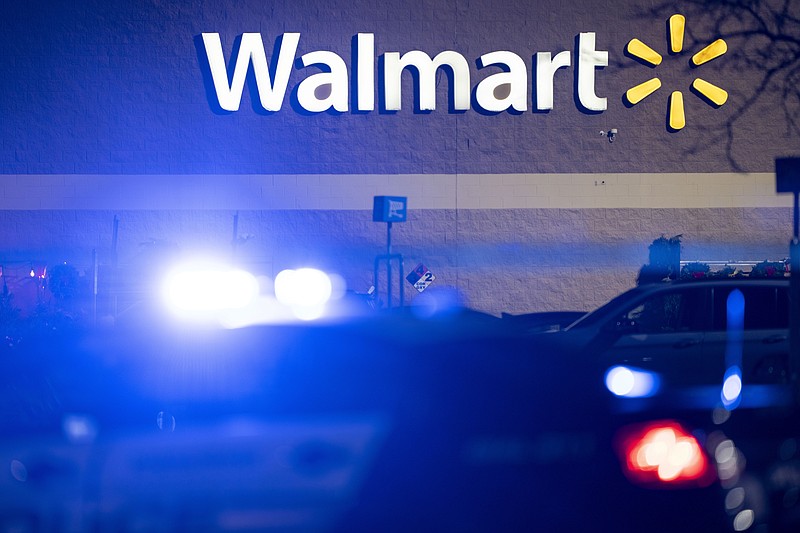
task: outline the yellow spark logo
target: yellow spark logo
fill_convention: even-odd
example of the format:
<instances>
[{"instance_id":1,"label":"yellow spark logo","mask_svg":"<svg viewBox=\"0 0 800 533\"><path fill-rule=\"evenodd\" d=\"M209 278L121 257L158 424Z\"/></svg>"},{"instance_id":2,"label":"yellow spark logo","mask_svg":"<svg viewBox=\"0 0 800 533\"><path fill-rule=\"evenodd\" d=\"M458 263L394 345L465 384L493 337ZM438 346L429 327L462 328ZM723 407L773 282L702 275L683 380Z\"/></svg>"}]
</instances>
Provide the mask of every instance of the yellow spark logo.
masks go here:
<instances>
[{"instance_id":1,"label":"yellow spark logo","mask_svg":"<svg viewBox=\"0 0 800 533\"><path fill-rule=\"evenodd\" d=\"M668 122L671 129L680 131L686 124L683 100L683 94L679 91L675 91L670 94L668 117ZM692 84L693 89L701 94L713 105L720 106L727 102L728 94L725 90L697 77ZM629 54L641 60L654 66L660 65L663 59L659 53L638 39L633 38L627 45L626 49ZM669 18L669 43L671 52L676 54L683 51L683 46L685 23L685 16L676 14ZM626 93L626 99L632 106L638 103L661 87L661 81L657 76L647 81L629 89ZM690 58L693 65L698 66L708 62L726 53L727 45L723 39L717 39Z\"/></svg>"}]
</instances>

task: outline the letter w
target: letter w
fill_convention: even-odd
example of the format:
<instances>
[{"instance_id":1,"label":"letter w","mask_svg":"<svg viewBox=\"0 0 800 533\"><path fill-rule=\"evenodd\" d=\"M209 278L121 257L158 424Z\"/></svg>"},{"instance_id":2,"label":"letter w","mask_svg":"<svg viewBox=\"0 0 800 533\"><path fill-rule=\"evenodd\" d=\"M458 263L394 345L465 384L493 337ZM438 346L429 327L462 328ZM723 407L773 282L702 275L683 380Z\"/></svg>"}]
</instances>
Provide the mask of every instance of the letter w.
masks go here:
<instances>
[{"instance_id":1,"label":"letter w","mask_svg":"<svg viewBox=\"0 0 800 533\"><path fill-rule=\"evenodd\" d=\"M203 40L218 101L221 108L227 111L238 111L240 104L247 72L251 61L261 104L266 111L279 111L284 98L300 37L300 33L284 33L281 40L274 82L271 78L262 39L260 33L243 33L233 72L233 76L229 83L228 74L219 34L215 33L202 33Z\"/></svg>"}]
</instances>

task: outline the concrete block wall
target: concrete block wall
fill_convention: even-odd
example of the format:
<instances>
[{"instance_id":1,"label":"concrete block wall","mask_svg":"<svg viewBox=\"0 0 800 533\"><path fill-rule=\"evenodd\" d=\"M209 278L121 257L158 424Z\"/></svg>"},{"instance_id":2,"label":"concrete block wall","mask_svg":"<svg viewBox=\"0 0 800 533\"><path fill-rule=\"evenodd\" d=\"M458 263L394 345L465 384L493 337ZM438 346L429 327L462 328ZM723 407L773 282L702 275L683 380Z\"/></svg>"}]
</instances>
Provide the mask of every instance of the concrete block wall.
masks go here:
<instances>
[{"instance_id":1,"label":"concrete block wall","mask_svg":"<svg viewBox=\"0 0 800 533\"><path fill-rule=\"evenodd\" d=\"M457 287L469 307L494 314L562 310L591 310L634 284L639 267L647 261L648 245L656 236L684 234L683 258L690 260L775 260L787 257L790 216L789 208L740 208L662 209L626 208L614 209L430 209L411 211L408 222L393 226L394 251L404 254L406 274L418 263L424 263L436 276L434 287ZM66 260L90 274L92 251L96 250L103 267L113 263L111 244L114 216L119 220L118 262L136 287L149 283L154 288L172 258L212 254L225 258L232 258L231 243L234 211L212 210L132 210L126 211L0 210L0 225L10 230L2 233L0 262L12 288L30 283L27 275L32 265L53 265ZM373 282L373 258L385 250L386 225L372 222L367 210L239 210L238 234L253 236L237 249L234 259L260 274L274 277L281 269L313 266L342 275L351 291L366 292ZM404 283L409 301L417 295L411 286Z\"/></svg>"},{"instance_id":2,"label":"concrete block wall","mask_svg":"<svg viewBox=\"0 0 800 533\"><path fill-rule=\"evenodd\" d=\"M197 7L196 2L83 0L78 7L51 0L43 2L6 2L2 36L0 121L0 174L371 174L666 173L771 172L774 157L796 151L796 138L780 100L781 85L760 86L769 66L742 60L769 51L769 42L736 35L753 24L746 12L733 16L724 5L655 5L649 0L588 0L578 4L553 0L457 0L446 2L411 0L379 7L367 1L335 0L296 2L281 0L208 1ZM237 37L246 32L260 32L268 59L273 56L275 39L285 32L301 33L297 57L319 49L340 55L352 75L353 37L361 31L375 34L375 79L380 80L380 56L386 52L420 50L432 56L449 49L462 54L469 64L471 88L500 68L477 68L479 56L504 49L515 53L527 64L526 113L483 113L474 108L460 113L448 112L449 81L443 71L437 74L437 110L427 113L415 112L413 75L403 74L403 108L395 113L353 111L353 101L346 113L304 113L291 103L297 86L319 67L293 67L281 111L259 112L252 80L247 82L238 112L219 111L199 36L204 32L219 33L228 62ZM576 38L582 32L595 32L597 49L608 52L609 66L595 69L595 94L608 99L605 112L587 113L575 102ZM535 112L534 56L539 52L570 52L572 65L558 70L553 81L554 107L548 112ZM664 23L675 10L683 10L689 30L683 54L668 55ZM664 54L664 62L656 68L641 64L625 54L625 44L635 36ZM675 89L685 93L687 127L674 133L666 127L667 96ZM691 92L690 85L698 75L729 91L729 101L718 109ZM727 37L729 53L697 68L689 68L689 56L718 37ZM624 91L654 76L662 80L663 88L635 106L624 105ZM775 21L782 1L763 2L763 16ZM620 132L613 144L597 133L613 128ZM741 25L722 32L718 20L738 20ZM383 100L381 83L375 82L378 108Z\"/></svg>"}]
</instances>

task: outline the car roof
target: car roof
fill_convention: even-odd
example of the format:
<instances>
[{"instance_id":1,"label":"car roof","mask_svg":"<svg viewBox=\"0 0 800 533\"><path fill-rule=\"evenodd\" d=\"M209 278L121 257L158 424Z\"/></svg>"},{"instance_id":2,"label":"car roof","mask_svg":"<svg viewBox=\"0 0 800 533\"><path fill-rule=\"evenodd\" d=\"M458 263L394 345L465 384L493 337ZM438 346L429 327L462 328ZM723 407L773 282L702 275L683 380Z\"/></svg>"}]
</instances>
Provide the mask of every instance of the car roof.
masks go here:
<instances>
[{"instance_id":1,"label":"car roof","mask_svg":"<svg viewBox=\"0 0 800 533\"><path fill-rule=\"evenodd\" d=\"M601 306L580 318L564 329L568 330L583 327L594 323L593 319L604 314L605 310L633 300L645 295L679 288L694 287L705 288L719 286L733 287L756 286L779 287L788 287L790 278L755 278L741 277L729 278L713 278L669 280L639 285L620 294Z\"/></svg>"}]
</instances>

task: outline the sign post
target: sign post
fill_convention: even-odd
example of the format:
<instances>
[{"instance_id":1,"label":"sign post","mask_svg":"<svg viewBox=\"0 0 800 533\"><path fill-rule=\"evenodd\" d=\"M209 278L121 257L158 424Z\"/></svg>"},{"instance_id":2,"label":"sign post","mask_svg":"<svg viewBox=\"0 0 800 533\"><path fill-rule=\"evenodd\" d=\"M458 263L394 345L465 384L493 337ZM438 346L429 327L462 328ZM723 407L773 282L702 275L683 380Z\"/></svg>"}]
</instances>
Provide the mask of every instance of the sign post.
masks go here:
<instances>
[{"instance_id":1,"label":"sign post","mask_svg":"<svg viewBox=\"0 0 800 533\"><path fill-rule=\"evenodd\" d=\"M799 207L800 185L800 157L793 158L782 158L776 159L776 191L780 193L793 192L793 221L792 238L790 244L790 272L789 333L789 373L791 382L795 388L795 400L800 399L798 395L798 370L800 370L800 211Z\"/></svg>"},{"instance_id":2,"label":"sign post","mask_svg":"<svg viewBox=\"0 0 800 533\"><path fill-rule=\"evenodd\" d=\"M385 196L375 196L373 204L373 222L387 222L387 248L385 254L379 255L375 257L373 284L377 295L380 295L379 282L379 271L381 263L385 262L386 266L387 293L387 307L392 307L392 262L397 261L398 275L399 306L404 307L404 289L402 277L404 268L402 255L392 253L391 229L394 222L405 222L407 218L407 197Z\"/></svg>"}]
</instances>

